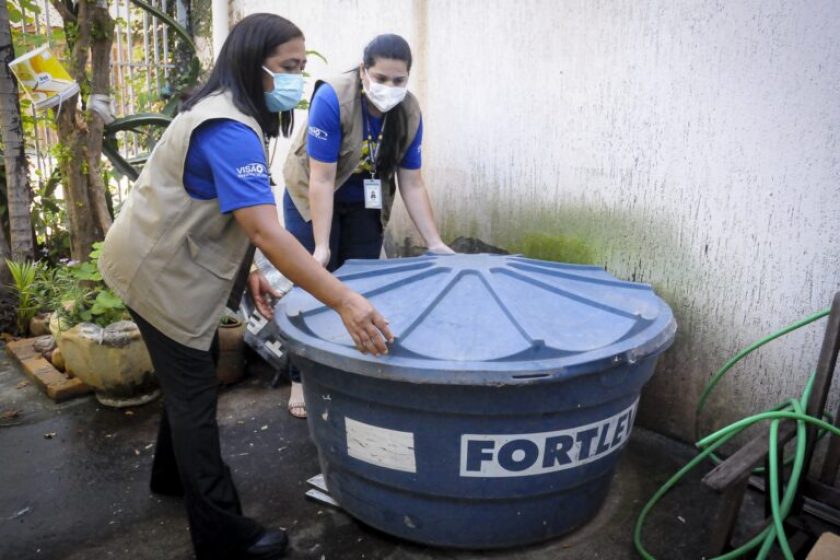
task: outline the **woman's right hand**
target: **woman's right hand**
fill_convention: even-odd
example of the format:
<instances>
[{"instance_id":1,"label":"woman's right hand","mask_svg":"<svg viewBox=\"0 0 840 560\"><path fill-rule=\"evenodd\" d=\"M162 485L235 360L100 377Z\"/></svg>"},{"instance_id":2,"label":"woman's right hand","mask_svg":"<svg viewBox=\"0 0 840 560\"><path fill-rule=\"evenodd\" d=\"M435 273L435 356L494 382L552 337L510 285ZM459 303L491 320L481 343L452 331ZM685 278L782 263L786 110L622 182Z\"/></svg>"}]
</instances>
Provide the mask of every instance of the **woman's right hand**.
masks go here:
<instances>
[{"instance_id":1,"label":"woman's right hand","mask_svg":"<svg viewBox=\"0 0 840 560\"><path fill-rule=\"evenodd\" d=\"M277 269L296 285L307 291L317 299L337 312L359 351L376 355L388 353L387 343L393 342L394 336L390 330L387 322L368 300L342 283L314 261L313 256L287 231L278 223L276 209L273 205L266 204L247 207L233 211L235 219L251 240Z\"/></svg>"},{"instance_id":2,"label":"woman's right hand","mask_svg":"<svg viewBox=\"0 0 840 560\"><path fill-rule=\"evenodd\" d=\"M322 267L326 268L330 260L331 254L330 250L328 246L316 245L312 256Z\"/></svg>"},{"instance_id":3,"label":"woman's right hand","mask_svg":"<svg viewBox=\"0 0 840 560\"><path fill-rule=\"evenodd\" d=\"M335 308L359 351L363 353L370 353L375 356L382 354L387 354L388 350L386 343L394 342L394 336L390 330L388 323L369 301L358 293L348 289L347 295L342 298L339 305Z\"/></svg>"}]
</instances>

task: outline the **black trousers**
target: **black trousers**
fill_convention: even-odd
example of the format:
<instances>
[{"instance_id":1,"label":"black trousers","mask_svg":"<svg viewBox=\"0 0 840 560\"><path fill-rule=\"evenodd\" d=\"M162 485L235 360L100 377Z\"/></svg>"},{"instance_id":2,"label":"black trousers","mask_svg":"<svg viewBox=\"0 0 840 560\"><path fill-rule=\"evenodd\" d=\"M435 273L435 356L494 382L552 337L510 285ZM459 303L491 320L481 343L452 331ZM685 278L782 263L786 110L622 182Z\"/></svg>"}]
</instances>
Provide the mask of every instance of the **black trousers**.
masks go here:
<instances>
[{"instance_id":1,"label":"black trousers","mask_svg":"<svg viewBox=\"0 0 840 560\"><path fill-rule=\"evenodd\" d=\"M348 204L334 201L333 214L330 233L330 244L331 258L327 268L331 272L337 269L348 259L375 259L379 257L383 242L383 230L380 217L382 211L365 208L363 203ZM311 254L316 246L311 222L305 221L292 202L290 195L286 193L283 200L284 221L285 227Z\"/></svg>"},{"instance_id":2,"label":"black trousers","mask_svg":"<svg viewBox=\"0 0 840 560\"><path fill-rule=\"evenodd\" d=\"M228 466L222 461L217 416L218 384L214 367L218 357L218 342L215 338L209 351L198 350L182 345L167 337L130 309L148 349L165 399L154 456L150 486L153 492L175 495L183 494L194 548L198 560L236 559L236 551L245 548L257 538L263 529L257 522L243 515L238 495Z\"/></svg>"},{"instance_id":3,"label":"black trousers","mask_svg":"<svg viewBox=\"0 0 840 560\"><path fill-rule=\"evenodd\" d=\"M330 261L326 268L332 273L349 259L379 259L384 237L381 221L381 211L364 208L364 203L352 204L344 204L335 200L330 233ZM314 252L315 244L312 222L306 222L296 208L288 192L284 196L283 206L285 227L310 253ZM289 378L295 382L300 382L300 371L289 361Z\"/></svg>"}]
</instances>

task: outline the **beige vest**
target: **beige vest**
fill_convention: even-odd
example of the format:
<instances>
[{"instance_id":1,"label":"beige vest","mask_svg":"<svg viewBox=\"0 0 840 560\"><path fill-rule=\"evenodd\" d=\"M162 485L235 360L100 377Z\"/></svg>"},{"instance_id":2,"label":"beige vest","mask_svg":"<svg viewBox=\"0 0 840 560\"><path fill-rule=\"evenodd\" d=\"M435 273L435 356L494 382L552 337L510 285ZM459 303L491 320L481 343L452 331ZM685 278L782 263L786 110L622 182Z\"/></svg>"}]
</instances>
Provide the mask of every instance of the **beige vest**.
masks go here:
<instances>
[{"instance_id":1,"label":"beige vest","mask_svg":"<svg viewBox=\"0 0 840 560\"><path fill-rule=\"evenodd\" d=\"M329 80L316 83L316 90L323 82L333 86L338 98L342 138L337 165L335 188L341 187L350 177L361 160L364 124L361 101L362 86L357 72L349 72ZM309 186L309 158L306 152L308 124L298 130L286 160L283 171L286 189L299 212L306 221L311 221L311 214L308 194ZM412 94L408 93L402 103L407 113L407 133L400 146L399 153L399 161L404 157L417 132L421 115L418 102ZM383 204L381 219L384 228L388 223L396 189L394 173L382 178Z\"/></svg>"},{"instance_id":2,"label":"beige vest","mask_svg":"<svg viewBox=\"0 0 840 560\"><path fill-rule=\"evenodd\" d=\"M218 94L203 99L189 111L179 114L169 125L137 180L131 193L106 237L99 261L99 268L106 282L124 302L165 335L183 345L202 350L209 349L221 314L250 245L248 238L231 213L222 215L216 199L200 200L190 197L183 184L183 171L192 132L205 121L219 118L236 120L250 127L262 141L263 133L257 121L243 114L235 107L229 94Z\"/></svg>"}]
</instances>

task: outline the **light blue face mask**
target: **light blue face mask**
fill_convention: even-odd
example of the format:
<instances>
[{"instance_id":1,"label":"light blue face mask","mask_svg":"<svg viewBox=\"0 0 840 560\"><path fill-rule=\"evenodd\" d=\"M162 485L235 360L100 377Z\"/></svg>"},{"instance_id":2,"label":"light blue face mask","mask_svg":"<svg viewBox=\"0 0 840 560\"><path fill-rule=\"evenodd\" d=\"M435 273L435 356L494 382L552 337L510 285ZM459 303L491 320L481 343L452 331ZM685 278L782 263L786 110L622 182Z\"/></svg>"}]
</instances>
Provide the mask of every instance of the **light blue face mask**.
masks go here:
<instances>
[{"instance_id":1,"label":"light blue face mask","mask_svg":"<svg viewBox=\"0 0 840 560\"><path fill-rule=\"evenodd\" d=\"M267 107L270 112L281 112L290 110L294 108L302 98L304 82L302 74L284 73L275 73L263 66L262 68L273 77L274 85L274 90L264 93Z\"/></svg>"}]
</instances>

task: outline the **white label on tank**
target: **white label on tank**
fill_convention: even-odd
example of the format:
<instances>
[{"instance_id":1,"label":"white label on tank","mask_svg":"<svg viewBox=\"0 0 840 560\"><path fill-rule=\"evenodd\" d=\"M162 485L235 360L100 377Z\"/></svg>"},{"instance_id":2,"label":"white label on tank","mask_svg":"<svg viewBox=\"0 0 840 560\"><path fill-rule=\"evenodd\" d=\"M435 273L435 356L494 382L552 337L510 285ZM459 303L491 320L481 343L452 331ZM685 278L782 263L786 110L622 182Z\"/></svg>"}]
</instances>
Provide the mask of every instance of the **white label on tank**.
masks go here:
<instances>
[{"instance_id":1,"label":"white label on tank","mask_svg":"<svg viewBox=\"0 0 840 560\"><path fill-rule=\"evenodd\" d=\"M631 406L615 415L590 424L558 431L522 434L489 435L485 434L465 434L461 436L460 475L464 477L517 477L544 474L577 467L600 459L620 449L629 437L638 402L638 398Z\"/></svg>"},{"instance_id":2,"label":"white label on tank","mask_svg":"<svg viewBox=\"0 0 840 560\"><path fill-rule=\"evenodd\" d=\"M393 430L371 425L346 417L345 421L347 452L349 456L371 464L391 469L412 473L416 473L416 465L413 433Z\"/></svg>"}]
</instances>

